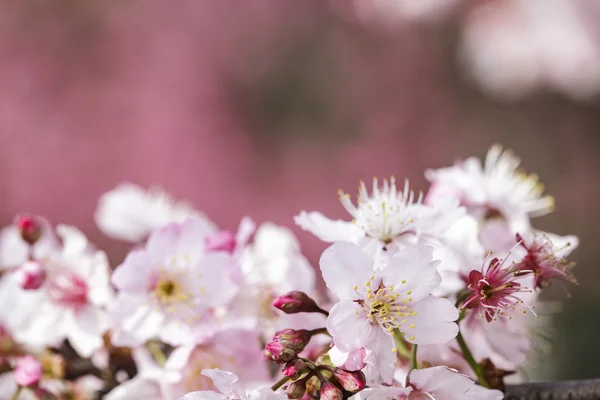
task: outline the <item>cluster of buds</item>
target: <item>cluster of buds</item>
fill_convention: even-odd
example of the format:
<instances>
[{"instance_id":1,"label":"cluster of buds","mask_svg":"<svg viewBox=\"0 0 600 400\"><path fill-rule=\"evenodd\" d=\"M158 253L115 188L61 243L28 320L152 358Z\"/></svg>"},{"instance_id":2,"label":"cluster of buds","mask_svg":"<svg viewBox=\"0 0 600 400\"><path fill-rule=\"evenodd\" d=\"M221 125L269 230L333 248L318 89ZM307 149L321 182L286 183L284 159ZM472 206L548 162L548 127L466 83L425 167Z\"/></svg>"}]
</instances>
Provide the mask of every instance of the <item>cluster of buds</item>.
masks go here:
<instances>
[{"instance_id":1,"label":"cluster of buds","mask_svg":"<svg viewBox=\"0 0 600 400\"><path fill-rule=\"evenodd\" d=\"M314 362L299 356L309 343L313 336L320 333L328 333L325 328L313 330L300 329L302 330L286 329L276 332L272 340L266 345L265 358L280 364L284 364L282 371L286 379L291 382L284 388L289 399L300 399L308 393L314 396L318 393L320 400L340 400L360 391L366 386L366 376L360 371L349 371L331 366L326 357L321 356ZM303 312L312 313L316 312L328 315L327 311L320 308L314 300L304 293L299 291L292 291L275 299L273 306L285 313L292 314Z\"/></svg>"},{"instance_id":2,"label":"cluster of buds","mask_svg":"<svg viewBox=\"0 0 600 400\"><path fill-rule=\"evenodd\" d=\"M16 268L14 272L14 276L20 287L25 290L36 290L40 288L46 279L46 270L43 264L33 259L31 248L30 250L29 260ZM18 230L20 235L24 242L28 244L30 248L38 242L42 234L42 225L37 217L27 215L19 215L15 221L15 225Z\"/></svg>"}]
</instances>

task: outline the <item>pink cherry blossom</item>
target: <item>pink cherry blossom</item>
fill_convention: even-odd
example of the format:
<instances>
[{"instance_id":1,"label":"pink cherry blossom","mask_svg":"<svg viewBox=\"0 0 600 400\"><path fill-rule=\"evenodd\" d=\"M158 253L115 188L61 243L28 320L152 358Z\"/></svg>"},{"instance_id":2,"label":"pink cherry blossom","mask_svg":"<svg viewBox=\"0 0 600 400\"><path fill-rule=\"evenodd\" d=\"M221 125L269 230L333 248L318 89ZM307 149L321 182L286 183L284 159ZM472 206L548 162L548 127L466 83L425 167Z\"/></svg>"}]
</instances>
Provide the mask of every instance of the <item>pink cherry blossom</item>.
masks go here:
<instances>
[{"instance_id":1,"label":"pink cherry blossom","mask_svg":"<svg viewBox=\"0 0 600 400\"><path fill-rule=\"evenodd\" d=\"M352 222L331 220L319 213L315 212L308 213L303 211L295 218L295 222L302 228L310 232L325 242L346 241L359 244L364 247L385 247L398 241L403 242L407 237L424 235L425 236L436 237L446 230L464 213L464 209L460 207L453 201L434 207L422 204L423 196L421 192L417 197L411 189L406 179L403 191L397 190L395 178L391 177L389 181L385 178L381 187L378 180L374 178L372 191L370 195L364 182L360 182L357 205L353 205L349 195L341 191L339 193L341 203L352 217Z\"/></svg>"},{"instance_id":2,"label":"pink cherry blossom","mask_svg":"<svg viewBox=\"0 0 600 400\"><path fill-rule=\"evenodd\" d=\"M118 296L111 308L111 313L114 333L113 342L120 345L132 345L141 344L149 339L157 337L172 345L185 344L191 340L194 330L199 326L208 327L214 320L213 312L216 306L224 305L236 295L237 287L231 278L235 267L235 260L230 254L222 252L207 252L204 246L206 235L206 226L203 220L192 218L182 223L174 223L153 232L147 242L145 248L132 251L123 263L115 269L112 278L113 283L119 291Z\"/></svg>"},{"instance_id":3,"label":"pink cherry blossom","mask_svg":"<svg viewBox=\"0 0 600 400\"><path fill-rule=\"evenodd\" d=\"M374 270L374 260L356 245L345 242L336 242L323 253L320 263L324 279L328 287L341 299L331 310L327 322L328 331L333 337L335 345L344 353L364 348L366 352L365 362L375 366L374 370L380 374L384 382L391 382L396 357L394 340L391 334L397 329L405 334L406 341L417 344L431 344L447 342L456 336L459 327L454 322L458 317L458 310L447 300L429 295L441 283L441 278L436 269L438 262L432 260L432 248L427 246L413 246L399 251L393 255L381 269Z\"/></svg>"},{"instance_id":4,"label":"pink cherry blossom","mask_svg":"<svg viewBox=\"0 0 600 400\"><path fill-rule=\"evenodd\" d=\"M36 290L40 288L44 282L46 277L46 273L45 268L40 262L34 261L27 261L15 270L13 274L20 287L25 290Z\"/></svg>"},{"instance_id":5,"label":"pink cherry blossom","mask_svg":"<svg viewBox=\"0 0 600 400\"><path fill-rule=\"evenodd\" d=\"M575 263L569 262L566 258L578 245L579 241L577 237L572 235L563 237L548 233L535 231L530 235L532 239L526 240L517 233L517 240L527 253L520 264L520 269L533 271L534 277L534 287L541 289L547 285L551 279L559 278L576 283L576 280L571 271Z\"/></svg>"},{"instance_id":6,"label":"pink cherry blossom","mask_svg":"<svg viewBox=\"0 0 600 400\"><path fill-rule=\"evenodd\" d=\"M103 345L102 337L108 327L106 308L113 296L109 281L109 269L106 255L92 247L83 233L70 226L60 225L56 230L62 241L62 246L46 254L43 259L46 277L42 285L36 290L22 290L17 276L10 276L10 280L2 281L0 295L0 319L3 320L20 342L34 346L56 345L67 338L81 356L88 357Z\"/></svg>"},{"instance_id":7,"label":"pink cherry blossom","mask_svg":"<svg viewBox=\"0 0 600 400\"><path fill-rule=\"evenodd\" d=\"M479 158L471 157L463 161L458 161L454 166L435 170L427 170L425 174L437 193L451 193L467 208L468 212L482 222L500 220L506 222L506 232L512 241L514 234L527 231L530 227L529 218L544 215L553 210L554 202L552 196L543 196L543 187L535 174L525 175L517 170L521 161L509 150L505 150L499 145L493 145L487 153L483 166ZM446 195L435 196L433 192L427 201L431 204L435 204L446 199Z\"/></svg>"}]
</instances>

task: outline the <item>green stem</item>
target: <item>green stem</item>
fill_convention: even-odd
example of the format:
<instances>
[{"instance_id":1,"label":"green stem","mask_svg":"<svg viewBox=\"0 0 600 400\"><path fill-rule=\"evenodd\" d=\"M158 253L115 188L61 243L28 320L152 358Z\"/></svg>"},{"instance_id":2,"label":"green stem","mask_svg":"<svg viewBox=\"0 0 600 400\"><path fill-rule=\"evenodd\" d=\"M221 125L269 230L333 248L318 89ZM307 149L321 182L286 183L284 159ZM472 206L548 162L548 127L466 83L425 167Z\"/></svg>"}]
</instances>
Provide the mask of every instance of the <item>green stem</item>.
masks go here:
<instances>
[{"instance_id":1,"label":"green stem","mask_svg":"<svg viewBox=\"0 0 600 400\"><path fill-rule=\"evenodd\" d=\"M406 379L406 384L407 388L410 381L410 377L411 373L414 369L418 369L417 356L418 349L418 345L413 343L411 351L409 368L408 373Z\"/></svg>"},{"instance_id":2,"label":"green stem","mask_svg":"<svg viewBox=\"0 0 600 400\"><path fill-rule=\"evenodd\" d=\"M457 341L465 359L472 369L477 376L479 385L487 388L488 384L484 376L483 371L481 367L475 360L462 335L460 330L456 338Z\"/></svg>"},{"instance_id":3,"label":"green stem","mask_svg":"<svg viewBox=\"0 0 600 400\"><path fill-rule=\"evenodd\" d=\"M397 357L403 359L410 359L411 355L410 351L409 350L406 346L404 342L402 333L401 333L398 329L394 330L393 335L397 351Z\"/></svg>"},{"instance_id":4,"label":"green stem","mask_svg":"<svg viewBox=\"0 0 600 400\"><path fill-rule=\"evenodd\" d=\"M282 378L271 387L272 390L275 391L277 390L287 382L288 382L290 378L286 376L285 376Z\"/></svg>"},{"instance_id":5,"label":"green stem","mask_svg":"<svg viewBox=\"0 0 600 400\"><path fill-rule=\"evenodd\" d=\"M167 359L165 355L161 349L159 344L156 342L150 341L147 345L148 349L158 364L159 363L161 366L166 364Z\"/></svg>"},{"instance_id":6,"label":"green stem","mask_svg":"<svg viewBox=\"0 0 600 400\"><path fill-rule=\"evenodd\" d=\"M13 395L12 394L11 400L18 400L23 389L23 386L18 386L16 390Z\"/></svg>"}]
</instances>

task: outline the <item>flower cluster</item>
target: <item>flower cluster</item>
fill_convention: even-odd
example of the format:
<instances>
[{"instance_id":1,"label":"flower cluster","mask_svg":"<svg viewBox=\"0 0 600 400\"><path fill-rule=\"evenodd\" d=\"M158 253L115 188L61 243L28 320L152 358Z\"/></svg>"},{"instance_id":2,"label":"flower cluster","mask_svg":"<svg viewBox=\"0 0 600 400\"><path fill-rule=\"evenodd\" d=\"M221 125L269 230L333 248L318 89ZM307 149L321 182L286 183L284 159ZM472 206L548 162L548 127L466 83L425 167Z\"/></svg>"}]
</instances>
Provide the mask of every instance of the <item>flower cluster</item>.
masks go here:
<instances>
[{"instance_id":1,"label":"flower cluster","mask_svg":"<svg viewBox=\"0 0 600 400\"><path fill-rule=\"evenodd\" d=\"M494 145L483 162L473 157L449 167L425 172L432 185L427 193L414 194L407 179L400 191L394 178L374 181L371 192L361 181L356 204L341 190L340 201L351 217L347 220L331 220L320 213L301 211L295 218L296 224L330 245L320 256L319 269L328 292L317 291L318 277L291 230L268 222L258 225L248 217L243 217L236 232L223 230L186 202L176 202L158 189L147 191L133 184L122 184L101 197L96 214L97 225L107 236L130 243L132 247L124 261L112 269L104 252L95 248L82 232L71 226L55 226L40 216L23 214L0 232L0 393L14 393L12 399L131 399L184 400L371 399L502 399L505 375L517 376L534 344L529 338L536 325L539 292L555 281L576 282L566 257L578 244L576 236L560 236L533 229L530 218L550 212L553 205L535 176L516 172L520 162L512 153Z\"/></svg>"}]
</instances>

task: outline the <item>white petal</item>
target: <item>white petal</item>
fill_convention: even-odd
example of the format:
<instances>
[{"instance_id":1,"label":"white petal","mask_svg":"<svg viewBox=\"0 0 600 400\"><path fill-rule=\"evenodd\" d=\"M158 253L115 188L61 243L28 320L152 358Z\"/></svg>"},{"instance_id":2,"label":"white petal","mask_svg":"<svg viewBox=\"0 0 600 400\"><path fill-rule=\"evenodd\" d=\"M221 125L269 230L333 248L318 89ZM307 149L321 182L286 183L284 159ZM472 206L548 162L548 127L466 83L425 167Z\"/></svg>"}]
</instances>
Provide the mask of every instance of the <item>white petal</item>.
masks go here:
<instances>
[{"instance_id":1,"label":"white petal","mask_svg":"<svg viewBox=\"0 0 600 400\"><path fill-rule=\"evenodd\" d=\"M442 279L436 268L439 262L432 262L432 257L433 247L420 245L411 245L395 253L388 261L387 265L382 268L380 273L386 285L394 285L399 292L412 291L411 297L414 301L418 301L431 293L434 289L438 287Z\"/></svg>"},{"instance_id":2,"label":"white petal","mask_svg":"<svg viewBox=\"0 0 600 400\"><path fill-rule=\"evenodd\" d=\"M197 392L192 392L185 395L177 400L227 400L227 397L225 395L211 391L195 391Z\"/></svg>"},{"instance_id":3,"label":"white petal","mask_svg":"<svg viewBox=\"0 0 600 400\"><path fill-rule=\"evenodd\" d=\"M324 281L329 289L333 291L341 300L346 300L357 299L358 296L354 290L354 286L364 287L365 282L368 281L373 272L373 259L356 245L346 242L336 242L324 251L320 259L320 265Z\"/></svg>"},{"instance_id":4,"label":"white petal","mask_svg":"<svg viewBox=\"0 0 600 400\"><path fill-rule=\"evenodd\" d=\"M504 395L501 391L497 390L488 389L478 385L473 385L459 400L500 400L504 399Z\"/></svg>"},{"instance_id":5,"label":"white petal","mask_svg":"<svg viewBox=\"0 0 600 400\"><path fill-rule=\"evenodd\" d=\"M216 388L227 397L231 399L234 395L238 395L242 399L246 397L244 388L237 375L231 372L218 369L206 369L202 371L202 375L209 377L213 382Z\"/></svg>"},{"instance_id":6,"label":"white petal","mask_svg":"<svg viewBox=\"0 0 600 400\"><path fill-rule=\"evenodd\" d=\"M429 296L424 299L414 304L412 308L418 315L415 317L407 317L409 324L414 322L414 327L411 328L405 324L401 326L400 330L405 333L405 337L408 342L425 345L446 343L457 336L458 330L458 326L455 322L458 318L459 314L457 309L451 302L446 299Z\"/></svg>"},{"instance_id":7,"label":"white petal","mask_svg":"<svg viewBox=\"0 0 600 400\"><path fill-rule=\"evenodd\" d=\"M363 338L363 325L368 323L367 319L358 315L356 311L362 307L359 304L351 301L341 301L334 306L331 310L327 320L327 329L334 339L335 345L342 351L347 352L359 349L363 347L361 342Z\"/></svg>"},{"instance_id":8,"label":"white petal","mask_svg":"<svg viewBox=\"0 0 600 400\"><path fill-rule=\"evenodd\" d=\"M160 399L162 398L162 394L158 382L142 377L136 377L121 384L104 396L104 400L137 400Z\"/></svg>"},{"instance_id":9,"label":"white petal","mask_svg":"<svg viewBox=\"0 0 600 400\"><path fill-rule=\"evenodd\" d=\"M311 233L321 240L330 243L337 241L342 241L357 242L360 238L364 237L364 231L354 224L350 222L339 220L332 220L317 212L311 212L301 211L300 214L294 217L295 223L303 229Z\"/></svg>"},{"instance_id":10,"label":"white petal","mask_svg":"<svg viewBox=\"0 0 600 400\"><path fill-rule=\"evenodd\" d=\"M462 397L470 388L474 386L474 382L466 376L459 373L455 370L442 366L423 369L416 369L411 372L410 379L410 383L420 391L433 395L434 398L442 400L462 399Z\"/></svg>"}]
</instances>

